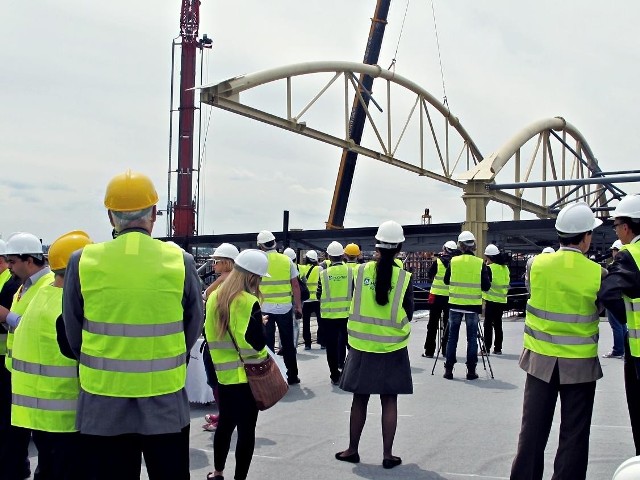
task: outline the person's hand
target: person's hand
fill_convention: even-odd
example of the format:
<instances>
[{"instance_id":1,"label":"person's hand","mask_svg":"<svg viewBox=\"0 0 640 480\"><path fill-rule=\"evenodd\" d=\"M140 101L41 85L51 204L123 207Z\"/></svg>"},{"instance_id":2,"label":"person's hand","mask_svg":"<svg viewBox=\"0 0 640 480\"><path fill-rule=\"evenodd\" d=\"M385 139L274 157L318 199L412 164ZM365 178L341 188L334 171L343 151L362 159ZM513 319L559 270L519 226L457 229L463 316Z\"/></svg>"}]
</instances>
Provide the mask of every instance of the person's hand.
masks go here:
<instances>
[{"instance_id":1,"label":"person's hand","mask_svg":"<svg viewBox=\"0 0 640 480\"><path fill-rule=\"evenodd\" d=\"M298 307L296 307L294 313L295 317L297 320L301 319L303 315L302 314L302 309Z\"/></svg>"},{"instance_id":2,"label":"person's hand","mask_svg":"<svg viewBox=\"0 0 640 480\"><path fill-rule=\"evenodd\" d=\"M263 325L266 325L267 324L269 319L269 315L262 315L262 321Z\"/></svg>"}]
</instances>

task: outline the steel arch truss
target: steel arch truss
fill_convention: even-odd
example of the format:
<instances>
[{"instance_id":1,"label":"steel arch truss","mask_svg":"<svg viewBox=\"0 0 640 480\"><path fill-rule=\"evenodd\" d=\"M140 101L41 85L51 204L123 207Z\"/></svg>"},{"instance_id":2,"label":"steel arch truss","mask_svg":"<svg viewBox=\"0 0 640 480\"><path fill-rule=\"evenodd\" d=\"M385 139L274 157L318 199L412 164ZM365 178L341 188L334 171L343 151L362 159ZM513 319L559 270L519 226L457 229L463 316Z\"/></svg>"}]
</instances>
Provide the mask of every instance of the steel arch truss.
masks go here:
<instances>
[{"instance_id":1,"label":"steel arch truss","mask_svg":"<svg viewBox=\"0 0 640 480\"><path fill-rule=\"evenodd\" d=\"M521 210L531 211L541 217L551 215L568 203L578 200L586 201L594 210L608 210L610 202L625 195L625 192L612 183L606 181L606 174L601 169L591 149L582 134L571 124L561 117L555 117L534 122L515 135L499 149L467 172L457 178L465 180L485 182L488 188L496 181L496 177L500 174L500 181L504 182L506 177L511 173L514 183L527 182L539 188L533 190L522 188L513 188L514 196L522 200ZM571 185L572 180L579 180L589 178L603 178L603 184L585 184ZM541 206L543 211L526 209L525 195L527 200ZM543 185L549 181L554 181L555 185L547 186ZM491 189L490 196L499 191Z\"/></svg>"},{"instance_id":2,"label":"steel arch truss","mask_svg":"<svg viewBox=\"0 0 640 480\"><path fill-rule=\"evenodd\" d=\"M428 92L410 80L378 66L350 62L329 61L295 64L233 78L201 89L201 99L204 103L334 145L383 162L461 188L465 186L454 178L480 162L482 156L474 142L451 111ZM270 112L240 102L240 93L278 82L285 82L285 96L276 113ZM350 114L354 91L366 112L368 127L359 145L349 138ZM345 112L340 121L327 122L321 113L314 117L314 109L321 110L324 101L328 101L332 111ZM376 95L364 90L359 82L359 73L376 78ZM363 101L367 95L372 100L368 108ZM274 110L273 93L270 97L270 110ZM310 77L315 77L315 83L304 85Z\"/></svg>"}]
</instances>

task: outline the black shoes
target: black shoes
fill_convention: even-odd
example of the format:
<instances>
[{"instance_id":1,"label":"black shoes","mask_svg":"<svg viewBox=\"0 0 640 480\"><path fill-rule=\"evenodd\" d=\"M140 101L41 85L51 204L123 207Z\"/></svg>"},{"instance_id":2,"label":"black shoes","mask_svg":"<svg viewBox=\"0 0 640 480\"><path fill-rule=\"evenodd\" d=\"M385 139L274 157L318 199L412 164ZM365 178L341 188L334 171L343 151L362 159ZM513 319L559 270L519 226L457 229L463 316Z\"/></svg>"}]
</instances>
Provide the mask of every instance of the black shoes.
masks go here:
<instances>
[{"instance_id":1,"label":"black shoes","mask_svg":"<svg viewBox=\"0 0 640 480\"><path fill-rule=\"evenodd\" d=\"M288 377L287 382L289 385L293 385L298 384L301 382L298 376L294 376L292 377Z\"/></svg>"},{"instance_id":2,"label":"black shoes","mask_svg":"<svg viewBox=\"0 0 640 480\"><path fill-rule=\"evenodd\" d=\"M358 463L360 462L360 458L358 453L357 452L350 455L342 456L343 452L339 452L335 454L335 458L340 461L342 461L350 463Z\"/></svg>"},{"instance_id":3,"label":"black shoes","mask_svg":"<svg viewBox=\"0 0 640 480\"><path fill-rule=\"evenodd\" d=\"M383 468L388 469L394 468L394 467L399 465L403 462L402 461L400 457L395 456L390 459L383 459L382 466L383 464Z\"/></svg>"},{"instance_id":4,"label":"black shoes","mask_svg":"<svg viewBox=\"0 0 640 480\"><path fill-rule=\"evenodd\" d=\"M476 372L476 366L468 366L467 368L467 372L466 376L467 380L474 380L479 378L478 374Z\"/></svg>"},{"instance_id":5,"label":"black shoes","mask_svg":"<svg viewBox=\"0 0 640 480\"><path fill-rule=\"evenodd\" d=\"M493 352L494 355L502 355L502 351L500 350L498 350L494 349Z\"/></svg>"},{"instance_id":6,"label":"black shoes","mask_svg":"<svg viewBox=\"0 0 640 480\"><path fill-rule=\"evenodd\" d=\"M426 352L421 355L421 356L425 358L434 358L434 355L432 354L427 354Z\"/></svg>"},{"instance_id":7,"label":"black shoes","mask_svg":"<svg viewBox=\"0 0 640 480\"><path fill-rule=\"evenodd\" d=\"M447 365L445 362L444 370L445 368L445 373L443 374L443 378L450 380L453 379L453 365Z\"/></svg>"}]
</instances>

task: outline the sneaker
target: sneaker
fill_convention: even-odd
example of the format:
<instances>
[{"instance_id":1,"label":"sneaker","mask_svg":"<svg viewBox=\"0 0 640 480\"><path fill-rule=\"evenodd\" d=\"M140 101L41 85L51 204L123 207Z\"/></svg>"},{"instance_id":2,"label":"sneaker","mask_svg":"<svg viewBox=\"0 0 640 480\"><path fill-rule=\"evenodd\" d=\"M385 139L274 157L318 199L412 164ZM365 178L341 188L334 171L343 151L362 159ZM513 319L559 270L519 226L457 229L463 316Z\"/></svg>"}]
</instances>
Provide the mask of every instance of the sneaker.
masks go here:
<instances>
[{"instance_id":1,"label":"sneaker","mask_svg":"<svg viewBox=\"0 0 640 480\"><path fill-rule=\"evenodd\" d=\"M304 350L311 350L311 346L306 346L305 345Z\"/></svg>"},{"instance_id":2,"label":"sneaker","mask_svg":"<svg viewBox=\"0 0 640 480\"><path fill-rule=\"evenodd\" d=\"M494 348L493 353L493 354L498 355L502 355L502 351L500 350L495 350Z\"/></svg>"},{"instance_id":3,"label":"sneaker","mask_svg":"<svg viewBox=\"0 0 640 480\"><path fill-rule=\"evenodd\" d=\"M218 421L219 415L215 414L206 414L204 417L205 421L208 423L217 423Z\"/></svg>"},{"instance_id":4,"label":"sneaker","mask_svg":"<svg viewBox=\"0 0 640 480\"><path fill-rule=\"evenodd\" d=\"M298 376L293 376L295 377L288 377L287 382L289 385L293 385L298 384L301 382Z\"/></svg>"},{"instance_id":5,"label":"sneaker","mask_svg":"<svg viewBox=\"0 0 640 480\"><path fill-rule=\"evenodd\" d=\"M603 355L603 358L612 358L621 359L625 356L621 355L614 354L614 352L613 351Z\"/></svg>"}]
</instances>

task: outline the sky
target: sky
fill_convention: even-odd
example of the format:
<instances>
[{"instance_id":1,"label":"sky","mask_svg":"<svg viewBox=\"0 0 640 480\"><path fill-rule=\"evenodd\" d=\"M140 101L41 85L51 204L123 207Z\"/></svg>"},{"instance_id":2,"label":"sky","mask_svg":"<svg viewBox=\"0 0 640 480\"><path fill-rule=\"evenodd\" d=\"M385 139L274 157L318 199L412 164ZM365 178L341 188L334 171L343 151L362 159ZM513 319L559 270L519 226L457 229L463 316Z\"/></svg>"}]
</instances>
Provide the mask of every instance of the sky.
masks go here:
<instances>
[{"instance_id":1,"label":"sky","mask_svg":"<svg viewBox=\"0 0 640 480\"><path fill-rule=\"evenodd\" d=\"M3 42L0 52L0 151L3 174L0 178L0 234L6 239L13 231L29 231L49 243L68 230L86 230L95 241L108 240L111 230L103 204L104 190L110 178L128 168L147 173L158 187L160 209L167 205L171 43L179 34L180 0L148 0L99 2L40 0L2 9ZM486 157L527 125L537 120L561 115L583 133L604 171L638 168L635 154L640 75L640 37L637 33L640 3L628 0L611 3L589 0L519 2L496 0L489 2L421 0L392 0L379 63L385 69L396 59L395 72L423 87L441 101L444 97L432 10L434 6L448 105ZM322 229L328 216L342 150L217 109L204 108L208 126L201 178L200 234L281 230L283 210L290 211L290 228ZM200 33L213 38L213 48L204 55L204 83L216 83L232 77L294 63L325 60L362 62L375 0L328 0L309 2L289 0L224 2L217 0L201 0ZM418 224L425 207L430 207L434 222L463 222L465 213L460 190L363 157L359 158L345 219L345 227L372 226L391 218L403 224ZM509 220L510 209L491 203L488 220ZM165 222L161 217L152 234L165 235ZM636 183L621 187L631 193L640 191ZM266 92L265 103L276 103Z\"/></svg>"}]
</instances>

